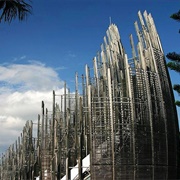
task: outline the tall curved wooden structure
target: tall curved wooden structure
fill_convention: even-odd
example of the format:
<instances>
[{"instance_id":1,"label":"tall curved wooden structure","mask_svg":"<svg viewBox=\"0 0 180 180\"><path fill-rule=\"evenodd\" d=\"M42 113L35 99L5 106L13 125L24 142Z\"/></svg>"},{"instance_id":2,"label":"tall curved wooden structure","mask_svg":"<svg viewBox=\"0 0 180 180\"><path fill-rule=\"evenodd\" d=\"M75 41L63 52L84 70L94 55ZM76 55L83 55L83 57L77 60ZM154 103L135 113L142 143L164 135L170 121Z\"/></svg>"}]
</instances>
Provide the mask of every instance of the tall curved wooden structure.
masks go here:
<instances>
[{"instance_id":1,"label":"tall curved wooden structure","mask_svg":"<svg viewBox=\"0 0 180 180\"><path fill-rule=\"evenodd\" d=\"M45 107L44 102L42 102L42 113L38 116L37 137L33 138L33 123L28 121L21 136L16 144L11 146L7 152L2 157L0 168L0 179L26 180L38 178L43 180L76 179L90 179L94 180L107 179L105 180L134 179L176 179L180 178L178 172L180 172L179 139L178 120L169 75L165 63L165 59L160 40L152 17L145 11L143 15L138 11L139 23L135 21L135 28L138 41L136 47L132 35L130 35L130 42L132 50L132 58L128 58L121 41L117 26L113 24L109 26L100 51L93 59L93 70L86 65L84 74L80 78L76 72L75 81L75 92L71 93L65 82L64 87L64 94L58 95L53 91L52 111L49 112Z\"/></svg>"}]
</instances>

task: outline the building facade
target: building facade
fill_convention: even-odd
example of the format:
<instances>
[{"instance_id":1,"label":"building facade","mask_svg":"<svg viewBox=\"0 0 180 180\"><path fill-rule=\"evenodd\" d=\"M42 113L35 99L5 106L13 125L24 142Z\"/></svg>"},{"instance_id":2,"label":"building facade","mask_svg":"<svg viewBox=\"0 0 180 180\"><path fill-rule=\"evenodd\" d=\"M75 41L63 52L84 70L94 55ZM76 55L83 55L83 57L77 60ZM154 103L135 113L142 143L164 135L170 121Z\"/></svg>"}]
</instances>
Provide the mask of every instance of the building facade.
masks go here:
<instances>
[{"instance_id":1,"label":"building facade","mask_svg":"<svg viewBox=\"0 0 180 180\"><path fill-rule=\"evenodd\" d=\"M152 16L145 11L144 13L138 12L139 22L134 23L138 41L136 45L131 34L130 41L132 52L132 58L129 59L122 44L117 26L113 24L110 24L106 33L101 49L93 60L93 70L86 65L84 74L80 78L76 72L75 83L75 93L71 93L69 89L64 84L64 95L59 95L53 92L53 100L51 113L45 107L44 102L42 102L42 111L38 118L37 137L33 138L33 122L27 122L22 134L14 145L10 146L9 150L2 156L0 171L0 179L26 180L39 178L44 180L75 179L91 179L95 180L104 179L116 180L123 179L176 179L180 178L178 172L180 172L179 165L180 161L179 156L179 136L178 121L170 79L165 63L165 59L160 40Z\"/></svg>"}]
</instances>

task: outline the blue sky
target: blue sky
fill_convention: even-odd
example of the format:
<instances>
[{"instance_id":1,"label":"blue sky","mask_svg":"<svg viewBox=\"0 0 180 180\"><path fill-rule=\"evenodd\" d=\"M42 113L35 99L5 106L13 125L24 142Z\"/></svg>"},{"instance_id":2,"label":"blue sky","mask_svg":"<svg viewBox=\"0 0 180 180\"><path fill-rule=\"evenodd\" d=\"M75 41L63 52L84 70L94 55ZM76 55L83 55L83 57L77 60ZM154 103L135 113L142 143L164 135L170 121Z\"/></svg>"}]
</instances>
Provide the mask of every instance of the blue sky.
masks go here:
<instances>
[{"instance_id":1,"label":"blue sky","mask_svg":"<svg viewBox=\"0 0 180 180\"><path fill-rule=\"evenodd\" d=\"M180 42L180 35L177 33L180 27L180 23L168 18L172 13L177 12L180 8L180 1L176 0L45 0L36 0L32 1L33 13L25 22L14 21L10 24L2 22L0 25L0 76L1 74L0 83L1 84L0 93L1 99L5 99L0 104L1 109L0 120L1 127L0 132L0 137L8 137L6 138L0 138L0 152L5 149L9 143L14 142L21 131L25 121L30 119L37 120L37 115L40 111L40 106L41 100L45 100L47 106L51 104L51 92L54 88L57 92L62 92L63 81L67 81L68 86L74 91L74 75L76 71L80 74L84 74L84 67L86 63L92 68L92 59L100 49L100 46L110 22L109 17L111 17L111 21L118 26L123 44L129 58L131 57L129 38L131 33L136 37L134 26L134 22L138 19L137 14L138 10L142 11L146 10L153 16L162 44L165 54L172 51L179 52ZM179 83L179 74L171 72L171 75L173 83Z\"/></svg>"}]
</instances>

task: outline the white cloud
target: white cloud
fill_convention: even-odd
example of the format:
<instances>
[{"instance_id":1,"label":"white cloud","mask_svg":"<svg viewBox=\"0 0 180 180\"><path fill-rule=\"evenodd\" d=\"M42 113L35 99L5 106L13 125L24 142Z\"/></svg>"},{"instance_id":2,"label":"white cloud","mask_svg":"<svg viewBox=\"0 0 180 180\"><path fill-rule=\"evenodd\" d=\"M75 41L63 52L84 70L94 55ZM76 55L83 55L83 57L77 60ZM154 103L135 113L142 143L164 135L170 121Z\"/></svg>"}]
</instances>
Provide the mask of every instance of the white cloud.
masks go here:
<instances>
[{"instance_id":1,"label":"white cloud","mask_svg":"<svg viewBox=\"0 0 180 180\"><path fill-rule=\"evenodd\" d=\"M26 90L30 89L37 90L49 90L56 89L60 86L62 86L62 82L59 79L57 72L55 72L52 68L44 66L43 64L27 64L29 65L21 64L11 64L13 65L4 66L0 66L0 81L1 83L5 83L10 86L16 86L16 89L18 86L18 90Z\"/></svg>"},{"instance_id":2,"label":"white cloud","mask_svg":"<svg viewBox=\"0 0 180 180\"><path fill-rule=\"evenodd\" d=\"M44 101L47 108L51 111L52 103L52 90L55 90L57 94L63 94L63 83L58 76L56 71L50 67L46 66L40 62L33 61L29 64L20 64L0 65L0 100L1 98L0 105L0 153L4 152L4 149L7 149L20 135L25 124L27 120L33 120L33 122L37 122L38 114L41 114L41 102Z\"/></svg>"},{"instance_id":3,"label":"white cloud","mask_svg":"<svg viewBox=\"0 0 180 180\"><path fill-rule=\"evenodd\" d=\"M19 92L14 92L11 94L6 94L6 97L3 98L3 101L0 102L1 111L1 115L6 116L4 115L9 115L15 117L19 117L27 120L32 118L35 119L35 118L39 112L41 105L41 101L43 100L48 104L52 102L52 92L50 91L42 91L44 92L35 91L29 90L31 91ZM0 97L2 100L1 96Z\"/></svg>"}]
</instances>

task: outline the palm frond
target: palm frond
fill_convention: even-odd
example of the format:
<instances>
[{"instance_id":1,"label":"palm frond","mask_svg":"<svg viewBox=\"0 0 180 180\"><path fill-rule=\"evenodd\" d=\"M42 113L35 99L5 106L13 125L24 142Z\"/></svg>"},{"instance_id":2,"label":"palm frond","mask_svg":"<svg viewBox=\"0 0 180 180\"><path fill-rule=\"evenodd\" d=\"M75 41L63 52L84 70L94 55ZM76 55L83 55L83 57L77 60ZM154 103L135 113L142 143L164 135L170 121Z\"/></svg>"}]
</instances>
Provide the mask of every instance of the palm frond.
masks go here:
<instances>
[{"instance_id":1,"label":"palm frond","mask_svg":"<svg viewBox=\"0 0 180 180\"><path fill-rule=\"evenodd\" d=\"M0 21L2 20L9 22L10 22L17 17L21 21L26 19L29 14L31 14L32 8L33 7L29 4L25 2L23 1L25 0L0 0L1 4L0 2L0 9L2 10L2 14L0 16Z\"/></svg>"},{"instance_id":2,"label":"palm frond","mask_svg":"<svg viewBox=\"0 0 180 180\"><path fill-rule=\"evenodd\" d=\"M180 94L180 84L174 84L173 89L178 92L179 96Z\"/></svg>"},{"instance_id":3,"label":"palm frond","mask_svg":"<svg viewBox=\"0 0 180 180\"><path fill-rule=\"evenodd\" d=\"M173 61L180 62L180 54L178 54L175 52L170 52L172 53L168 53L166 56L167 58Z\"/></svg>"},{"instance_id":4,"label":"palm frond","mask_svg":"<svg viewBox=\"0 0 180 180\"><path fill-rule=\"evenodd\" d=\"M179 108L180 106L180 101L176 100L178 101L175 101L175 103Z\"/></svg>"},{"instance_id":5,"label":"palm frond","mask_svg":"<svg viewBox=\"0 0 180 180\"><path fill-rule=\"evenodd\" d=\"M180 22L180 9L178 12L171 15L170 17L175 20Z\"/></svg>"},{"instance_id":6,"label":"palm frond","mask_svg":"<svg viewBox=\"0 0 180 180\"><path fill-rule=\"evenodd\" d=\"M177 71L175 72L180 72L180 64L175 62L170 62L166 64L168 65L167 66L172 70Z\"/></svg>"},{"instance_id":7,"label":"palm frond","mask_svg":"<svg viewBox=\"0 0 180 180\"><path fill-rule=\"evenodd\" d=\"M0 9L2 9L5 5L5 1L2 1L0 0Z\"/></svg>"}]
</instances>

